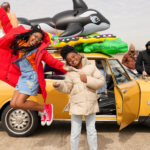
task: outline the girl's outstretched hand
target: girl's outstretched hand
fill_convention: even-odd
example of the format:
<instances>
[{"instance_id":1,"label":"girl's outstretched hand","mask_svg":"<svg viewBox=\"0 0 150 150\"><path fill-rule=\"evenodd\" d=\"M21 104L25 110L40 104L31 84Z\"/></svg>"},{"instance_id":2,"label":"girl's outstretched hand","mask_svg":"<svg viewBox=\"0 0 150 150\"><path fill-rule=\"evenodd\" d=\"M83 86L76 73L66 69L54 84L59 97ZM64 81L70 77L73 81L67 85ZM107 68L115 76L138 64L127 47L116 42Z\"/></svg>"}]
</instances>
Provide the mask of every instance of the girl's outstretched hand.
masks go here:
<instances>
[{"instance_id":1,"label":"girl's outstretched hand","mask_svg":"<svg viewBox=\"0 0 150 150\"><path fill-rule=\"evenodd\" d=\"M56 88L60 86L60 82L54 82L53 84L53 88L54 87Z\"/></svg>"}]
</instances>

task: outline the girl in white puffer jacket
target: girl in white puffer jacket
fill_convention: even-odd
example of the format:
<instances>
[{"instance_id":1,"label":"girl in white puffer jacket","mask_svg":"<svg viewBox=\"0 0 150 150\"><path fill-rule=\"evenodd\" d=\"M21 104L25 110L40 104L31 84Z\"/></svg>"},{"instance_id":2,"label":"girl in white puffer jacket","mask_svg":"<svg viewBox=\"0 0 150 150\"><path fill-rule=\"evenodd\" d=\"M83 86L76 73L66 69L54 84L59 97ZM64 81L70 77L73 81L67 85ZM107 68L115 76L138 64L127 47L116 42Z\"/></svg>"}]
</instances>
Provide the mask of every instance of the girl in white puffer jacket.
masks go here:
<instances>
[{"instance_id":1,"label":"girl in white puffer jacket","mask_svg":"<svg viewBox=\"0 0 150 150\"><path fill-rule=\"evenodd\" d=\"M63 69L67 71L66 77L64 81L59 84L56 82L53 83L53 87L59 91L63 93L70 94L69 104L65 107L64 111L69 111L69 112L71 116L71 149L74 150L78 150L79 139L81 132L82 118L83 114L85 117L87 133L88 141L90 148L90 150L97 150L97 133L95 127L95 113L100 111L99 110L97 99L96 91L102 88L104 84L104 78L103 76L97 68L88 61L85 55L81 55L77 52L75 48L67 45L68 46L63 47L61 51L61 55L66 61L65 66L64 64Z\"/></svg>"}]
</instances>

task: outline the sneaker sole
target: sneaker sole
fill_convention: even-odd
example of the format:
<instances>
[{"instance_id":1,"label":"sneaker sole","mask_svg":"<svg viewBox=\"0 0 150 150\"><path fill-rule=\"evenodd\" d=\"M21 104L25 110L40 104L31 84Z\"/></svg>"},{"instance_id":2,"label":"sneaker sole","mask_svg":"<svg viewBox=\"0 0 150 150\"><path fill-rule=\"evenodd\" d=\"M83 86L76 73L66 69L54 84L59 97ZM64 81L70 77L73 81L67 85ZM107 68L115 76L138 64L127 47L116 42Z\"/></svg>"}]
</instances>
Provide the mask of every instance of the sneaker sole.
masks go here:
<instances>
[{"instance_id":1,"label":"sneaker sole","mask_svg":"<svg viewBox=\"0 0 150 150\"><path fill-rule=\"evenodd\" d=\"M42 126L45 126L46 124L46 120L44 124L41 123Z\"/></svg>"},{"instance_id":2,"label":"sneaker sole","mask_svg":"<svg viewBox=\"0 0 150 150\"><path fill-rule=\"evenodd\" d=\"M47 126L50 126L53 121L53 105L51 103L52 107L52 117L50 123L51 124L47 124L47 123L46 121Z\"/></svg>"},{"instance_id":3,"label":"sneaker sole","mask_svg":"<svg viewBox=\"0 0 150 150\"><path fill-rule=\"evenodd\" d=\"M45 126L46 124L46 119L44 124L42 124L42 123L41 121L41 126ZM38 114L41 118L41 112L38 112Z\"/></svg>"}]
</instances>

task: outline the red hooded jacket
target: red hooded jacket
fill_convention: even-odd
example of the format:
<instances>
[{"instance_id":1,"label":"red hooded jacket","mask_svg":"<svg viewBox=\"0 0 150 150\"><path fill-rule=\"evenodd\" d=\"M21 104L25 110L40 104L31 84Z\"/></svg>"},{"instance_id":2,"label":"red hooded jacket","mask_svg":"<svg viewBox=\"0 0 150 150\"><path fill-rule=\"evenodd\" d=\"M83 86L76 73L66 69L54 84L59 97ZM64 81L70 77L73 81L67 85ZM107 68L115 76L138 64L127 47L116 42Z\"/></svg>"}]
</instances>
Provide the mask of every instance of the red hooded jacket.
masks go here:
<instances>
[{"instance_id":1,"label":"red hooded jacket","mask_svg":"<svg viewBox=\"0 0 150 150\"><path fill-rule=\"evenodd\" d=\"M13 60L14 61L18 59L18 56L13 55L13 58L12 55L12 51L10 48L12 41L16 35L17 34L19 34L30 31L28 30L27 30L22 26L20 26L16 28L12 28L12 25L11 25L7 15L3 8L0 8L0 19L4 30L6 34L6 35L1 38L0 39L0 80L4 81L5 82L14 87L15 87L18 82L19 77L21 74L20 70L17 66L13 64ZM39 93L41 93L44 99L45 102L47 94L46 91L46 82L44 78L44 71L43 66L41 61L43 61L47 64L52 67L60 70L61 72L66 73L66 72L63 68L64 63L63 63L57 59L56 59L51 55L48 52L45 48L50 44L50 40L48 35L46 32L42 43L39 47L36 52L35 61L36 69L38 77L39 85L40 85L40 89Z\"/></svg>"}]
</instances>

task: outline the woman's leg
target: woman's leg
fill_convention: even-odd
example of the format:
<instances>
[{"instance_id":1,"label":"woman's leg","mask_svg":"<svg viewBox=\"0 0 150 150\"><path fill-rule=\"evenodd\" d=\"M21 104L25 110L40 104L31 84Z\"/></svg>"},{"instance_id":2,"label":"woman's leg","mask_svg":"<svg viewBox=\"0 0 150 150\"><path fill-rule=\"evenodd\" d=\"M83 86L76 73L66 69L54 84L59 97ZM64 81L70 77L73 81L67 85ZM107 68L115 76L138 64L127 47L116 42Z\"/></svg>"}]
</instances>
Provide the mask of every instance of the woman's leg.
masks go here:
<instances>
[{"instance_id":1,"label":"woman's leg","mask_svg":"<svg viewBox=\"0 0 150 150\"><path fill-rule=\"evenodd\" d=\"M30 96L25 94L19 93L17 97L15 103L16 101L16 108L18 109L29 110L42 111L44 109L44 105L41 105L33 101L27 101L27 97L28 99L29 97Z\"/></svg>"},{"instance_id":2,"label":"woman's leg","mask_svg":"<svg viewBox=\"0 0 150 150\"><path fill-rule=\"evenodd\" d=\"M87 137L90 149L91 150L97 150L97 132L95 126L95 114L96 113L85 116L86 126L87 133Z\"/></svg>"},{"instance_id":3,"label":"woman's leg","mask_svg":"<svg viewBox=\"0 0 150 150\"><path fill-rule=\"evenodd\" d=\"M17 91L14 91L14 93L10 103L11 107L14 107L12 108L16 109L16 100L18 96L19 92L19 90L15 90Z\"/></svg>"},{"instance_id":4,"label":"woman's leg","mask_svg":"<svg viewBox=\"0 0 150 150\"><path fill-rule=\"evenodd\" d=\"M82 124L82 116L78 115L71 115L71 150L78 150L79 140L81 132Z\"/></svg>"}]
</instances>

